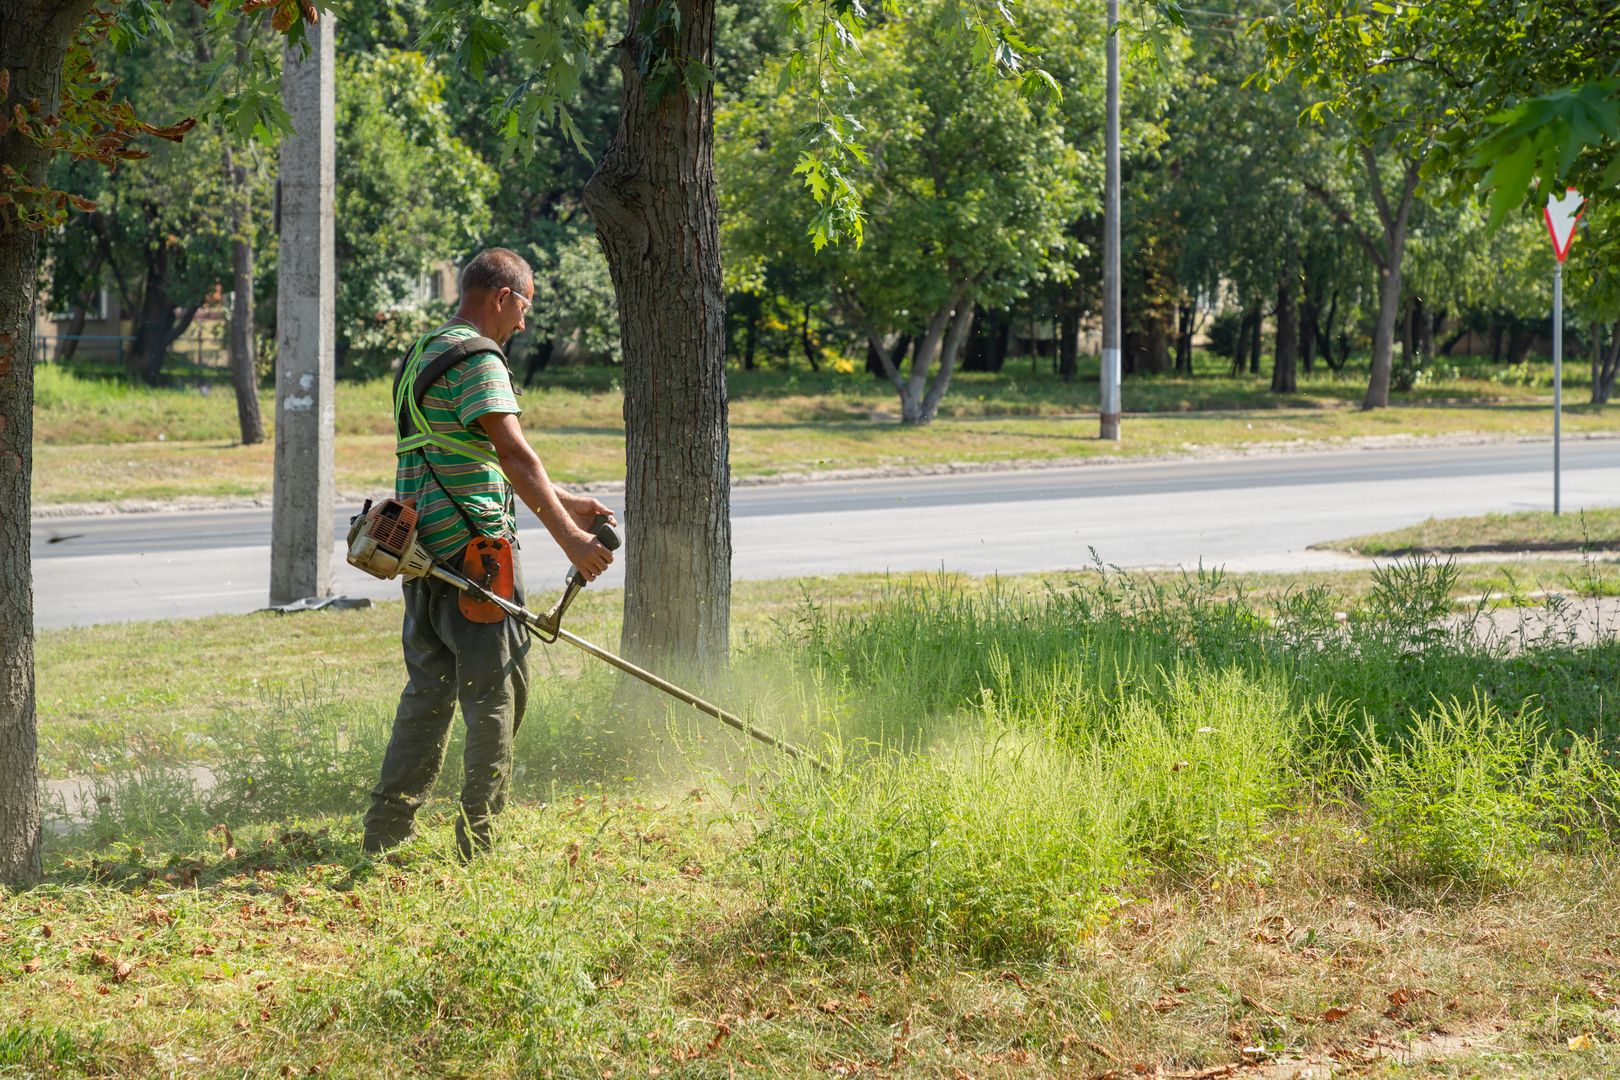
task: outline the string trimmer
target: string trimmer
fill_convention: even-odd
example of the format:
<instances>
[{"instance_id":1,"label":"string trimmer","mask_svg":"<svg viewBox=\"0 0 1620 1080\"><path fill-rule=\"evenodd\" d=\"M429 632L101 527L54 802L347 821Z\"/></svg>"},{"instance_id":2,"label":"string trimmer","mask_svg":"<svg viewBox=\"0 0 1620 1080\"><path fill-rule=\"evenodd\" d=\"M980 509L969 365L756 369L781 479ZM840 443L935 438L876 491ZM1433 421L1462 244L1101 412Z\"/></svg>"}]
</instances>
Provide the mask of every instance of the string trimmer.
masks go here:
<instances>
[{"instance_id":1,"label":"string trimmer","mask_svg":"<svg viewBox=\"0 0 1620 1080\"><path fill-rule=\"evenodd\" d=\"M810 751L749 724L745 720L562 628L562 617L587 581L577 568L570 567L562 596L543 616L493 592L469 578L438 563L417 539L417 513L413 506L390 497L377 503L367 500L360 513L351 519L347 560L352 565L380 579L434 577L484 602L494 604L525 625L545 643L565 642L770 747L824 770L828 767ZM593 532L607 550L619 550L623 539L606 517L598 516Z\"/></svg>"}]
</instances>

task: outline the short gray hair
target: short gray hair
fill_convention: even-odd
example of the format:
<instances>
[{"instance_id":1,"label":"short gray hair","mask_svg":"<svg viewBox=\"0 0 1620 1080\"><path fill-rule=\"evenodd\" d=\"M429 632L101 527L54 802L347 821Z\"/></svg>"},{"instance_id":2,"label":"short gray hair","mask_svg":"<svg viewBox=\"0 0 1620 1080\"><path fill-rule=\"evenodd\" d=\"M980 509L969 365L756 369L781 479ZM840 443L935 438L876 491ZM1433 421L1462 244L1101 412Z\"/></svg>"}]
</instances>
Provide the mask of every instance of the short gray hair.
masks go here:
<instances>
[{"instance_id":1,"label":"short gray hair","mask_svg":"<svg viewBox=\"0 0 1620 1080\"><path fill-rule=\"evenodd\" d=\"M459 288L462 296L476 289L498 290L504 288L521 293L533 283L532 269L522 256L507 248L496 247L483 250L467 263L460 273Z\"/></svg>"}]
</instances>

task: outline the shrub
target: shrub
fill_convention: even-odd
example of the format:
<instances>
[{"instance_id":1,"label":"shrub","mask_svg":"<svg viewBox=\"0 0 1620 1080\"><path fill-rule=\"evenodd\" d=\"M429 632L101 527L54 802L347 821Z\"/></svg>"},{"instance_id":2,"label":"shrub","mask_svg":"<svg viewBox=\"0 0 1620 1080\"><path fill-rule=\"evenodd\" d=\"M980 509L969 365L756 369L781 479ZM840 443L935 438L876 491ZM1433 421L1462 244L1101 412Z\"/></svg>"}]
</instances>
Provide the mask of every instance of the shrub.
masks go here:
<instances>
[{"instance_id":1,"label":"shrub","mask_svg":"<svg viewBox=\"0 0 1620 1080\"><path fill-rule=\"evenodd\" d=\"M1539 712L1531 707L1508 715L1478 694L1468 701L1441 702L1415 718L1407 731L1393 741L1366 735L1361 784L1369 831L1390 870L1473 881L1514 879L1524 872L1533 853L1548 842L1594 836L1612 816L1614 776L1590 742L1576 738L1567 753L1556 752L1546 740Z\"/></svg>"}]
</instances>

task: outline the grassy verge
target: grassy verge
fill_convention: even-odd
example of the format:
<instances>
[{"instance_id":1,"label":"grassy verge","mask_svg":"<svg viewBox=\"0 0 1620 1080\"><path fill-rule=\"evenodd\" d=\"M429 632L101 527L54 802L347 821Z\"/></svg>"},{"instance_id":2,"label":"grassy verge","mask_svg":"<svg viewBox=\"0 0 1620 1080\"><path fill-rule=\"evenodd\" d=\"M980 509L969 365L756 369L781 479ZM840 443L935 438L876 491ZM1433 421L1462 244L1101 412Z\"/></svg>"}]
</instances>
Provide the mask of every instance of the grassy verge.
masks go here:
<instances>
[{"instance_id":1,"label":"grassy verge","mask_svg":"<svg viewBox=\"0 0 1620 1080\"><path fill-rule=\"evenodd\" d=\"M1620 507L1588 509L1556 516L1546 511L1438 519L1432 518L1408 528L1351 538L1319 546L1377 556L1455 552L1600 549L1620 547Z\"/></svg>"},{"instance_id":2,"label":"grassy verge","mask_svg":"<svg viewBox=\"0 0 1620 1080\"><path fill-rule=\"evenodd\" d=\"M1613 858L1620 785L1614 763L1616 638L1578 647L1557 631L1517 642L1440 620L1469 587L1456 567L1416 562L1367 575L1306 582L1107 574L1030 581L836 580L792 605L763 585L744 595L729 701L816 746L839 765L831 777L788 769L679 714L629 719L608 710L613 685L591 670L545 677L520 735L514 795L496 854L463 869L452 858L443 793L424 810L423 835L386 861L357 852L356 817L387 731L377 702L340 701L319 687L206 730L218 769L205 789L163 749L104 764L95 819L53 841L45 885L0 899L0 1066L31 1075L466 1076L1153 1075L1293 1058L1389 1075L1607 1073L1620 1065ZM256 617L198 623L219 664L286 686L288 659L328 652L348 688L393 686L386 610L272 623ZM143 671L98 670L66 655L66 634L40 641L42 701L70 675L89 688L189 677L184 642ZM1387 1048L1416 1044L1437 1055L1425 1065L1397 1065ZM131 727L166 704L121 706ZM312 628L295 649L274 645L294 625Z\"/></svg>"},{"instance_id":3,"label":"grassy verge","mask_svg":"<svg viewBox=\"0 0 1620 1080\"><path fill-rule=\"evenodd\" d=\"M1397 435L1524 435L1544 433L1548 422L1540 386L1496 381L1474 363L1405 395L1399 408L1363 413L1358 408L1360 376L1308 378L1297 395L1273 396L1257 378L1227 376L1205 358L1197 378L1138 379L1127 391L1131 415L1124 444L1101 444L1094 436L1095 381L1062 382L1046 372L1032 373L1016 365L997 375L969 373L959 376L937 423L919 429L898 425L891 391L868 377L737 372L731 375L732 468L739 477L941 462L1037 461L1183 453L1187 451ZM155 390L41 367L36 422L35 499L39 504L172 498L183 495L254 496L269 492L271 448L237 446L229 388L206 380ZM567 482L619 479L623 468L622 398L612 369L566 369L546 377L523 397L525 424L554 475ZM392 460L386 382L339 384L337 407L337 484L343 491L372 491L391 483ZM1615 411L1576 405L1565 412L1570 433L1620 433Z\"/></svg>"},{"instance_id":4,"label":"grassy verge","mask_svg":"<svg viewBox=\"0 0 1620 1080\"><path fill-rule=\"evenodd\" d=\"M129 763L219 765L222 735L260 716L312 700L326 708L387 717L399 688L398 603L382 603L369 609L287 617L267 613L182 620L161 624L111 624L40 632L36 652L41 758L48 776L107 773ZM1096 578L1088 573L1060 572L999 579L928 575L847 575L795 581L745 581L734 586L732 620L737 647L749 651L810 608L839 614L869 610L887 588L937 585L970 597L994 588L1015 596L1034 596ZM1452 590L1457 598L1491 594L1511 603L1534 604L1544 590L1579 595L1611 595L1620 585L1620 571L1606 562L1552 561L1459 564ZM1365 572L1233 575L1222 589L1266 606L1299 589L1324 589L1347 612L1367 603L1375 581ZM571 609L570 626L579 634L610 647L618 641L620 599L617 591L590 592ZM560 646L536 650L533 663L544 679L572 679L582 671L580 653ZM1176 581L1169 575L1141 575L1141 581Z\"/></svg>"}]
</instances>

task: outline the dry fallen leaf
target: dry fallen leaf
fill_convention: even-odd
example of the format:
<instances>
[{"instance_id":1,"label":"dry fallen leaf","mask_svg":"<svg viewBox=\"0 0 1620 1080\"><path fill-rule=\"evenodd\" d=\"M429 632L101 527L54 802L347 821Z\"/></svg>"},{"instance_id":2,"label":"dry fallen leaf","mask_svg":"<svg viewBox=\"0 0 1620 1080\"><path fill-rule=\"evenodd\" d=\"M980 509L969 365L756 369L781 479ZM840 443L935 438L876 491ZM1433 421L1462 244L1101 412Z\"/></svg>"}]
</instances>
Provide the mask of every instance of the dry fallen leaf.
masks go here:
<instances>
[{"instance_id":1,"label":"dry fallen leaf","mask_svg":"<svg viewBox=\"0 0 1620 1080\"><path fill-rule=\"evenodd\" d=\"M1329 1008L1322 1013L1322 1020L1330 1022L1335 1022L1343 1019L1349 1015L1352 1011L1352 1007L1342 1006L1335 1006Z\"/></svg>"},{"instance_id":2,"label":"dry fallen leaf","mask_svg":"<svg viewBox=\"0 0 1620 1080\"><path fill-rule=\"evenodd\" d=\"M1419 996L1427 991L1415 988L1402 987L1390 992L1385 996L1395 1010L1401 1008L1415 1000Z\"/></svg>"},{"instance_id":3,"label":"dry fallen leaf","mask_svg":"<svg viewBox=\"0 0 1620 1080\"><path fill-rule=\"evenodd\" d=\"M33 973L38 971L42 966L42 960L36 957L25 962L22 966L25 973Z\"/></svg>"},{"instance_id":4,"label":"dry fallen leaf","mask_svg":"<svg viewBox=\"0 0 1620 1080\"><path fill-rule=\"evenodd\" d=\"M1583 1051L1590 1050L1593 1046L1593 1041L1589 1033L1583 1033L1577 1036L1570 1038L1567 1043L1568 1049L1572 1051Z\"/></svg>"}]
</instances>

